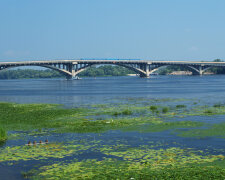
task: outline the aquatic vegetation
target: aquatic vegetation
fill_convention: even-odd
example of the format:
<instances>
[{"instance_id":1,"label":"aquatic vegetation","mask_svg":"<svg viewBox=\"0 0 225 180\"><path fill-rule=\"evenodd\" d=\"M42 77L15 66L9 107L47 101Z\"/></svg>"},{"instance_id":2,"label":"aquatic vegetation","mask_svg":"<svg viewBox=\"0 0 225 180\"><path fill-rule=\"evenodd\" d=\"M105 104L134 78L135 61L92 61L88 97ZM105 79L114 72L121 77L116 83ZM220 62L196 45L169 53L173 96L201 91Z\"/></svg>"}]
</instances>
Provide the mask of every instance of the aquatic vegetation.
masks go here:
<instances>
[{"instance_id":1,"label":"aquatic vegetation","mask_svg":"<svg viewBox=\"0 0 225 180\"><path fill-rule=\"evenodd\" d=\"M157 106L152 106L154 105L150 106L150 110L154 112L158 109Z\"/></svg>"},{"instance_id":2,"label":"aquatic vegetation","mask_svg":"<svg viewBox=\"0 0 225 180\"><path fill-rule=\"evenodd\" d=\"M55 128L60 126L63 124L65 124L71 120L69 119L75 117L78 119L83 117L82 113L88 110L84 109L80 109L78 108L72 109L65 109L61 108L57 105L43 104L22 104L4 103L0 103L0 122L5 129L8 130L29 130L47 128Z\"/></svg>"},{"instance_id":3,"label":"aquatic vegetation","mask_svg":"<svg viewBox=\"0 0 225 180\"><path fill-rule=\"evenodd\" d=\"M162 132L162 131L178 129L183 128L190 128L199 127L203 125L205 123L190 121L183 121L167 122L157 121L155 122L150 124L146 124L142 126L134 126L126 127L121 130L126 131L137 131L141 133L154 132Z\"/></svg>"},{"instance_id":4,"label":"aquatic vegetation","mask_svg":"<svg viewBox=\"0 0 225 180\"><path fill-rule=\"evenodd\" d=\"M195 178L218 177L225 178L225 169L212 163L218 161L224 161L224 156L222 155L216 156L202 155L197 151L190 149L182 149L173 147L166 149L161 149L157 150L151 149L147 146L143 146L135 148L131 148L121 151L108 146L103 148L101 152L107 155L112 155L116 158L106 158L102 160L93 159L89 159L81 161L73 161L65 163L55 163L51 165L41 167L39 170L27 172L25 175L30 175L35 179L53 179L72 179L70 178L79 179L147 179L151 178L156 179L165 179L173 177L173 179L183 179L197 177Z\"/></svg>"},{"instance_id":5,"label":"aquatic vegetation","mask_svg":"<svg viewBox=\"0 0 225 180\"><path fill-rule=\"evenodd\" d=\"M29 146L15 146L7 147L3 146L0 150L0 163L9 165L10 166L18 163L36 160L37 163L41 161L44 164L36 166L34 170L23 172L24 177L31 179L130 179L194 179L204 179L207 177L212 179L225 178L225 158L224 153L214 151L212 155L206 150L202 151L193 149L177 144L170 144L167 142L157 145L157 142L150 143L149 138L142 138L154 135L153 133L162 132L176 138L176 136L189 137L204 137L208 136L221 137L225 137L225 123L215 124L207 124L193 120L182 120L183 117L200 116L211 116L219 114L225 114L225 107L221 105L203 106L194 106L192 101L187 104L173 100L148 99L142 98L138 102L136 98L131 98L128 103L100 104L99 105L81 106L84 108L76 108L66 109L58 105L44 104L26 104L0 103L0 123L3 130L3 135L7 130L9 142L19 138L21 143L21 138L27 139L31 137L35 140L35 138L51 135L58 136L58 133L67 133L64 137L71 136L68 139L72 141L62 143L54 142ZM123 142L116 136L120 133L123 134L130 134L141 137L124 138ZM112 139L113 133L117 134ZM79 140L75 138L79 136Z\"/></svg>"},{"instance_id":6,"label":"aquatic vegetation","mask_svg":"<svg viewBox=\"0 0 225 180\"><path fill-rule=\"evenodd\" d=\"M212 114L214 112L210 109L208 109L203 112L207 114Z\"/></svg>"},{"instance_id":7,"label":"aquatic vegetation","mask_svg":"<svg viewBox=\"0 0 225 180\"><path fill-rule=\"evenodd\" d=\"M131 115L132 113L132 111L128 109L125 109L125 110L118 112L119 111L113 112L114 117L115 116L122 115Z\"/></svg>"},{"instance_id":8,"label":"aquatic vegetation","mask_svg":"<svg viewBox=\"0 0 225 180\"><path fill-rule=\"evenodd\" d=\"M0 161L1 163L5 162L14 161L19 161L24 160L22 161L35 160L39 160L51 158L63 158L67 156L76 155L83 153L80 151L82 151L95 147L96 144L90 142L89 144L85 143L74 144L70 144L52 143L40 145L40 144L30 146L26 145L21 146L7 147L1 150L0 151Z\"/></svg>"},{"instance_id":9,"label":"aquatic vegetation","mask_svg":"<svg viewBox=\"0 0 225 180\"><path fill-rule=\"evenodd\" d=\"M3 141L7 139L7 135L6 130L1 127L1 124L0 126L0 141Z\"/></svg>"},{"instance_id":10,"label":"aquatic vegetation","mask_svg":"<svg viewBox=\"0 0 225 180\"><path fill-rule=\"evenodd\" d=\"M169 108L167 107L163 107L162 109L162 113L167 113L169 110Z\"/></svg>"},{"instance_id":11,"label":"aquatic vegetation","mask_svg":"<svg viewBox=\"0 0 225 180\"><path fill-rule=\"evenodd\" d=\"M176 108L186 108L188 106L181 104L177 105L176 104Z\"/></svg>"},{"instance_id":12,"label":"aquatic vegetation","mask_svg":"<svg viewBox=\"0 0 225 180\"><path fill-rule=\"evenodd\" d=\"M217 137L225 138L225 123L223 122L224 123L214 124L212 125L207 128L201 129L190 129L185 131L179 130L177 130L178 136L187 137L198 137L198 138L214 136Z\"/></svg>"},{"instance_id":13,"label":"aquatic vegetation","mask_svg":"<svg viewBox=\"0 0 225 180\"><path fill-rule=\"evenodd\" d=\"M224 107L224 105L220 103L216 104L214 104L213 107L217 108Z\"/></svg>"}]
</instances>

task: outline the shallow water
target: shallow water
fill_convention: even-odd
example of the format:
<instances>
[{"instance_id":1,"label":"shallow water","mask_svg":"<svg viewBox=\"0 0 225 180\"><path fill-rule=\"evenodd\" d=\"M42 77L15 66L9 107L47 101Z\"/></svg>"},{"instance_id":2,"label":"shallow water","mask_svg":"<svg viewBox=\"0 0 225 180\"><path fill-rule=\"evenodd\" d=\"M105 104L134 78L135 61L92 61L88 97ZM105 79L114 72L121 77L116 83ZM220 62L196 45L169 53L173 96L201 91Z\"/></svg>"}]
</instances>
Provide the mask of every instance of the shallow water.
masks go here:
<instances>
[{"instance_id":1,"label":"shallow water","mask_svg":"<svg viewBox=\"0 0 225 180\"><path fill-rule=\"evenodd\" d=\"M160 104L174 104L168 99L177 99L188 106L196 102L200 105L212 105L216 103L224 103L225 99L225 75L216 75L214 76L152 76L150 79L134 77L119 77L85 78L78 80L68 81L63 79L7 80L0 80L0 102L35 103L52 103L61 104L67 107L72 107L89 106L92 104L114 104L118 103L131 104L143 104L148 103L151 99L161 100ZM130 132L125 132L118 130L113 130L102 133L86 133L82 134L76 133L48 133L40 135L30 135L29 132L20 132L10 131L8 135L17 133L22 134L20 139L10 139L3 144L0 144L0 149L16 146L23 146L28 140L32 139L38 141L47 139L52 143L57 143L72 142L76 139L76 144L79 140L88 142L99 141L98 146L105 145L123 144L132 147L149 144L160 144L157 148L177 147L188 148L193 148L199 150L207 150L207 153L216 154L221 154L225 155L225 139L216 137L194 138L189 137L185 138L177 136L169 130L161 132L148 133ZM24 162L20 161L12 166L6 163L0 164L0 179L23 179L20 172L32 169L35 165L40 166L40 161L28 161ZM225 121L225 115L217 115L215 116L190 116L180 119L183 120L192 120L207 123L219 123ZM103 158L104 155L94 150L90 149L78 156L65 157L66 160L75 158L81 160L91 158ZM48 164L48 161L44 161L43 164ZM178 118L168 120L179 120Z\"/></svg>"}]
</instances>

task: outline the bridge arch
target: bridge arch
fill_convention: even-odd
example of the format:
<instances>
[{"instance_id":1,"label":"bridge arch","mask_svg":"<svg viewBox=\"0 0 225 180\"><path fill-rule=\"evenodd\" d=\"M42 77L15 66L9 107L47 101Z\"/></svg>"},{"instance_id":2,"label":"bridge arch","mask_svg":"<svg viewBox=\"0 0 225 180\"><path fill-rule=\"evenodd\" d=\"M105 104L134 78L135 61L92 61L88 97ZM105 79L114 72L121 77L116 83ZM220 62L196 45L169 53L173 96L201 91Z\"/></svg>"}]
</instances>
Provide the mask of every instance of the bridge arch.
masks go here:
<instances>
[{"instance_id":1,"label":"bridge arch","mask_svg":"<svg viewBox=\"0 0 225 180\"><path fill-rule=\"evenodd\" d=\"M14 66L10 66L3 68L0 69L0 73L2 70L5 70L18 67L30 66L43 67L45 68L54 70L58 72L67 77L73 76L72 75L72 73L64 69L60 69L60 68L49 65L16 65Z\"/></svg>"},{"instance_id":2,"label":"bridge arch","mask_svg":"<svg viewBox=\"0 0 225 180\"><path fill-rule=\"evenodd\" d=\"M107 64L111 65L115 65L119 66L124 67L133 71L137 73L137 74L141 74L139 75L143 77L146 75L145 71L141 69L136 67L132 67L131 65L127 65L118 63L107 63L105 64L100 64L103 65L107 65ZM75 71L75 76L76 76L80 73L87 69L87 68L92 66L94 65L98 65L98 63L91 63L93 64L88 64L85 66L81 67L76 70Z\"/></svg>"},{"instance_id":3,"label":"bridge arch","mask_svg":"<svg viewBox=\"0 0 225 180\"><path fill-rule=\"evenodd\" d=\"M73 67L72 66L74 65L68 64L66 65L69 66L65 68L57 67L57 66L52 64L50 65L45 64L27 65L29 64L23 65L11 65L0 69L0 71L13 68L25 66L32 66L43 67L45 68L54 70L64 75L68 79L70 79L76 76L80 73L87 69L87 68L92 66L94 65L98 65L98 63L88 63L90 64L85 64L80 66L79 68ZM119 66L124 67L133 71L141 75L139 76L144 77L146 76L146 72L143 70L137 67L133 66L130 64L112 63L105 63L105 65L109 64L110 65L115 65Z\"/></svg>"},{"instance_id":4,"label":"bridge arch","mask_svg":"<svg viewBox=\"0 0 225 180\"><path fill-rule=\"evenodd\" d=\"M173 66L182 67L183 67L192 72L193 75L201 75L207 70L212 67L207 67L203 68L200 66L183 65L173 65L167 64L165 65L160 65L150 71L150 75L151 74L160 69L163 67Z\"/></svg>"}]
</instances>

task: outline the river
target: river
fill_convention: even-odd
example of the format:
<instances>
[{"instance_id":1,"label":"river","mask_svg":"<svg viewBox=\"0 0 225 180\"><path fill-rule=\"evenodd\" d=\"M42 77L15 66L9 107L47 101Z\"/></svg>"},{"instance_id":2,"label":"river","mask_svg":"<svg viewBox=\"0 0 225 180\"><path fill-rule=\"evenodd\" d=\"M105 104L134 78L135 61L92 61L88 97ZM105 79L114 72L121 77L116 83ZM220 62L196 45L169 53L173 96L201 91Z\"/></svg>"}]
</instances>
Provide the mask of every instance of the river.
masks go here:
<instances>
[{"instance_id":1,"label":"river","mask_svg":"<svg viewBox=\"0 0 225 180\"><path fill-rule=\"evenodd\" d=\"M202 104L212 105L216 103L220 103L224 104L225 100L225 75L209 75L207 76L153 76L150 78L128 77L97 77L83 78L79 80L51 79L31 79L9 80L0 80L0 102L33 103L39 103L62 104L67 108L74 107L82 107L88 105L119 103L128 103L128 99L135 98L144 100L159 99L190 99L194 101L198 101ZM209 147L216 148L220 154L224 154L225 146L225 142L224 138L218 138L214 137L198 139L192 138L185 138L174 136L168 132L144 133L140 133L133 131L129 132L111 131L107 131L98 137L92 134L66 133L62 135L58 134L48 135L49 141L63 142L70 139L83 138L92 140L96 138L104 143L110 139L113 143L122 139L132 146L143 145L147 142L152 141L160 141L160 143L170 144L180 147L202 149L200 150L209 149L210 153L215 151ZM0 163L0 179L23 179L20 172L28 170L30 166L35 167L36 163L30 161L12 166ZM224 122L225 115L218 115L213 117L189 117L189 119L201 122L209 122L213 120L216 122ZM28 138L26 137L21 140L9 140L4 143L1 148L24 145ZM84 157L99 156L89 152ZM174 141L178 144L174 145Z\"/></svg>"}]
</instances>

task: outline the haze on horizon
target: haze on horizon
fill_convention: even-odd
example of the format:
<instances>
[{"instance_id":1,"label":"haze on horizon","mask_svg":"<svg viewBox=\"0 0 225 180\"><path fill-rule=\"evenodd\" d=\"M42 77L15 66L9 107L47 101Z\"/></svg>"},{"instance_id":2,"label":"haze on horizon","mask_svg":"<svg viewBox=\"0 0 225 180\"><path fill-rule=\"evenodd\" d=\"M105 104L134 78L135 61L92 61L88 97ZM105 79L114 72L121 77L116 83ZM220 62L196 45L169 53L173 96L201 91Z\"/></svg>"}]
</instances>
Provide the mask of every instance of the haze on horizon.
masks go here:
<instances>
[{"instance_id":1,"label":"haze on horizon","mask_svg":"<svg viewBox=\"0 0 225 180\"><path fill-rule=\"evenodd\" d=\"M219 58L225 60L225 25L224 21L225 17L225 0L219 0L215 1L207 0L186 0L182 1L178 0L143 0L139 1L133 0L112 0L108 1L98 0L68 0L64 1L56 0L20 0L9 0L0 2L0 16L1 20L0 37L0 62L9 61L41 60L60 59L93 58L128 58L158 60L213 60Z\"/></svg>"}]
</instances>

